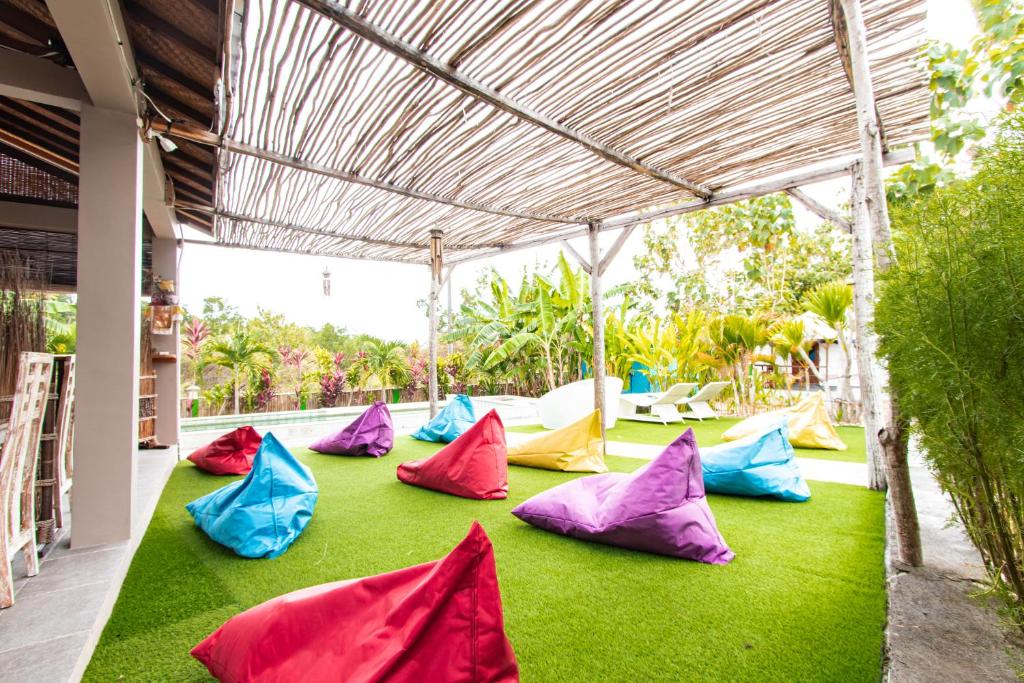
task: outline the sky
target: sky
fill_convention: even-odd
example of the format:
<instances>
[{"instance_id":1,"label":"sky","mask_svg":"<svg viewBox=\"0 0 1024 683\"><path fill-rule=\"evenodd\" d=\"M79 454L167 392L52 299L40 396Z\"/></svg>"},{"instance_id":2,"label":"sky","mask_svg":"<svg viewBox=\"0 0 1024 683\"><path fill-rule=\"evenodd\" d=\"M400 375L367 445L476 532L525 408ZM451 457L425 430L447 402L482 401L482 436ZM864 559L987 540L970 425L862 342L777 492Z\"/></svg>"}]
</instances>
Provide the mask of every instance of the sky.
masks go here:
<instances>
[{"instance_id":1,"label":"sky","mask_svg":"<svg viewBox=\"0 0 1024 683\"><path fill-rule=\"evenodd\" d=\"M243 315L255 315L258 307L280 313L298 324L319 327L327 322L353 333L365 333L388 339L425 342L428 324L423 310L416 303L426 298L429 286L428 267L221 248L189 243L182 248L179 289L181 301L190 311L199 313L204 298L217 295L238 308ZM459 306L460 289L472 286L483 271L492 267L516 284L523 269L539 263L553 265L561 248L547 246L460 265L454 269L451 280L455 308ZM978 28L968 0L928 0L928 37L966 46ZM643 248L641 229L635 231L605 274L605 289L637 278L632 257ZM809 185L805 190L820 201L835 206L846 199L846 180ZM795 208L798 226L817 220L798 204ZM325 297L322 290L323 272L329 269L333 295ZM616 239L617 232L602 234L600 240L603 251ZM578 252L586 255L588 248L586 237L571 242ZM191 238L199 234L187 228L184 237ZM440 305L447 304L443 294Z\"/></svg>"}]
</instances>

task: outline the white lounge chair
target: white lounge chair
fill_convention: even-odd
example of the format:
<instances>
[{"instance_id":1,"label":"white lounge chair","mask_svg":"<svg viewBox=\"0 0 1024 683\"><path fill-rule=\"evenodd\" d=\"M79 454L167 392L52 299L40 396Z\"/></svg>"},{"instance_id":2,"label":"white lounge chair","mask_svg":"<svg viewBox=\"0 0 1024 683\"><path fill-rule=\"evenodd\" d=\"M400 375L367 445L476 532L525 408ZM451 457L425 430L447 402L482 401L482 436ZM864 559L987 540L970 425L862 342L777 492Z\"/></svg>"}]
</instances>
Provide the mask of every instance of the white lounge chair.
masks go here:
<instances>
[{"instance_id":1,"label":"white lounge chair","mask_svg":"<svg viewBox=\"0 0 1024 683\"><path fill-rule=\"evenodd\" d=\"M683 403L687 406L688 411L682 414L683 418L695 419L699 420L708 419L717 419L719 415L710 407L710 402L716 399L731 383L727 381L720 381L706 384L699 392L692 397L684 400Z\"/></svg>"},{"instance_id":2,"label":"white lounge chair","mask_svg":"<svg viewBox=\"0 0 1024 683\"><path fill-rule=\"evenodd\" d=\"M652 393L622 394L619 398L619 416L623 419L646 422L658 422L666 425L670 422L681 422L683 418L676 406L685 400L697 385L696 383L677 383L664 392Z\"/></svg>"},{"instance_id":3,"label":"white lounge chair","mask_svg":"<svg viewBox=\"0 0 1024 683\"><path fill-rule=\"evenodd\" d=\"M586 379L561 386L549 392L537 400L537 410L542 426L548 429L557 429L579 420L594 411L594 379ZM603 417L606 430L615 426L619 405L618 398L622 390L623 382L619 377L605 376L605 413Z\"/></svg>"}]
</instances>

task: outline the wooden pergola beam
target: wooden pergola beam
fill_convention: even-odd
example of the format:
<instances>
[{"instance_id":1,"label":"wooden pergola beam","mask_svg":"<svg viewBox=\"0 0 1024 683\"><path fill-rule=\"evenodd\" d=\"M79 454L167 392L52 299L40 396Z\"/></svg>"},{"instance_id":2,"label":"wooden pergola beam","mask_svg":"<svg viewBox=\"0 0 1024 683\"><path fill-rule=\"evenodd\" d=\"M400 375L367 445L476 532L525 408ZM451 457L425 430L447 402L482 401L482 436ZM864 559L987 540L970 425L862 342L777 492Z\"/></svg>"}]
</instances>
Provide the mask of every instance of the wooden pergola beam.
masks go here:
<instances>
[{"instance_id":1,"label":"wooden pergola beam","mask_svg":"<svg viewBox=\"0 0 1024 683\"><path fill-rule=\"evenodd\" d=\"M790 188L785 192L798 201L815 214L824 219L839 227L849 234L853 234L853 227L852 222L837 211L830 208L819 202L798 188Z\"/></svg>"},{"instance_id":2,"label":"wooden pergola beam","mask_svg":"<svg viewBox=\"0 0 1024 683\"><path fill-rule=\"evenodd\" d=\"M689 180L669 171L655 167L621 150L614 148L575 130L544 114L536 112L409 44L371 23L357 13L332 0L295 0L300 4L322 15L351 32L432 76L491 106L506 112L527 123L543 129L581 146L605 160L685 190L703 199L711 198L713 192L706 186Z\"/></svg>"},{"instance_id":3,"label":"wooden pergola beam","mask_svg":"<svg viewBox=\"0 0 1024 683\"><path fill-rule=\"evenodd\" d=\"M388 263L399 263L423 266L423 261L410 259L374 257L345 254L337 254L317 251L310 249L296 249L282 250L269 247L264 247L252 245L240 245L211 241L192 239L188 238L181 241L185 244L191 244L217 248L252 251L278 254L283 253L291 253L328 258L333 258L362 261L368 261ZM188 213L188 209L178 209L183 213Z\"/></svg>"},{"instance_id":4,"label":"wooden pergola beam","mask_svg":"<svg viewBox=\"0 0 1024 683\"><path fill-rule=\"evenodd\" d=\"M189 202L174 202L173 207L178 210L191 211L232 221L251 223L319 236L334 238L343 241L363 243L371 245L405 249L428 250L427 245L415 242L404 242L379 239L300 226L285 222L243 215Z\"/></svg>"},{"instance_id":5,"label":"wooden pergola beam","mask_svg":"<svg viewBox=\"0 0 1024 683\"><path fill-rule=\"evenodd\" d=\"M291 168L386 191L394 194L469 210L515 218L565 224L587 224L583 219L511 210L470 202L464 202L434 194L400 186L264 149L218 136L204 129L177 123L171 124L161 120L151 120L150 125L152 130L163 135L183 138L202 145L215 146L232 153L248 156Z\"/></svg>"},{"instance_id":6,"label":"wooden pergola beam","mask_svg":"<svg viewBox=\"0 0 1024 683\"><path fill-rule=\"evenodd\" d=\"M579 253L568 241L569 240L561 240L563 248L572 256L573 256L583 269L588 275L592 274L593 270L590 262Z\"/></svg>"},{"instance_id":7,"label":"wooden pergola beam","mask_svg":"<svg viewBox=\"0 0 1024 683\"><path fill-rule=\"evenodd\" d=\"M733 188L723 188L709 201L687 203L640 213L636 212L600 221L600 231L621 229L654 221L788 190L792 188L842 177L848 177L857 161L845 160L823 166L813 171L803 171L754 184L747 184ZM452 245L449 249L472 250L484 250L480 253L455 259L449 263L462 263L487 258L499 253L504 253L539 247L588 235L588 229L561 232L526 241L503 244L485 244L473 246L468 244ZM913 150L905 149L892 152L884 157L884 165L900 165L911 162L914 156Z\"/></svg>"}]
</instances>

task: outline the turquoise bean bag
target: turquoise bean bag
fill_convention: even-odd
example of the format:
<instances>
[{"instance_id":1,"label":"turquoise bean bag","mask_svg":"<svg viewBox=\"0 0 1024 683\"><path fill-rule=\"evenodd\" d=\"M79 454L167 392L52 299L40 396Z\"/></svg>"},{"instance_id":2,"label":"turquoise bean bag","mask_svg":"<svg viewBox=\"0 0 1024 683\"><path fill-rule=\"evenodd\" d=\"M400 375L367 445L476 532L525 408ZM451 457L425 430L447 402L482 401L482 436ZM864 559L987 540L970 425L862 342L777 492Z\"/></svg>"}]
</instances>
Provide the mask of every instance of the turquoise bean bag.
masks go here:
<instances>
[{"instance_id":1,"label":"turquoise bean bag","mask_svg":"<svg viewBox=\"0 0 1024 683\"><path fill-rule=\"evenodd\" d=\"M187 504L186 508L200 528L213 540L248 558L273 558L283 554L302 532L311 519L318 495L318 487L310 470L296 459L271 433L266 433L255 457L251 471L243 480L231 483Z\"/></svg>"},{"instance_id":2,"label":"turquoise bean bag","mask_svg":"<svg viewBox=\"0 0 1024 683\"><path fill-rule=\"evenodd\" d=\"M471 427L476 421L473 407L468 395L459 394L440 412L431 420L412 434L413 438L424 441L449 443L454 441Z\"/></svg>"},{"instance_id":3,"label":"turquoise bean bag","mask_svg":"<svg viewBox=\"0 0 1024 683\"><path fill-rule=\"evenodd\" d=\"M769 496L787 501L800 502L808 500L811 494L795 459L794 450L788 439L788 427L785 420L780 420L776 427L741 439L701 450L701 459L705 489L709 492L752 497Z\"/></svg>"}]
</instances>

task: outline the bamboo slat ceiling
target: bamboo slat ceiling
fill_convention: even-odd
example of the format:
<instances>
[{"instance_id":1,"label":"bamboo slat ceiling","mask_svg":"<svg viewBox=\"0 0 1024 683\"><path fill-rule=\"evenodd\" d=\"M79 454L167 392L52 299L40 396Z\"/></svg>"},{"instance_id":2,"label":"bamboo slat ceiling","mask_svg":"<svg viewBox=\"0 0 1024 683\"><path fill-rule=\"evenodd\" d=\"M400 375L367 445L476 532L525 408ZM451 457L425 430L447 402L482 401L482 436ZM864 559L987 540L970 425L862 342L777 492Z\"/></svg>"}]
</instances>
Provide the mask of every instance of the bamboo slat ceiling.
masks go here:
<instances>
[{"instance_id":1,"label":"bamboo slat ceiling","mask_svg":"<svg viewBox=\"0 0 1024 683\"><path fill-rule=\"evenodd\" d=\"M217 239L227 245L364 258L427 263L430 229L443 229L450 262L472 257L499 247L578 230L580 225L645 208L692 201L706 193L858 152L854 99L837 46L830 0L678 0L638 2L607 0L365 0L350 8L325 0L255 0L248 2L232 67L238 70L229 107L219 191ZM928 122L927 78L918 61L924 30L924 0L863 0L878 108L888 145L897 146L926 137ZM464 92L450 81L477 83L509 107ZM440 78L421 67L427 62L457 78Z\"/></svg>"}]
</instances>

